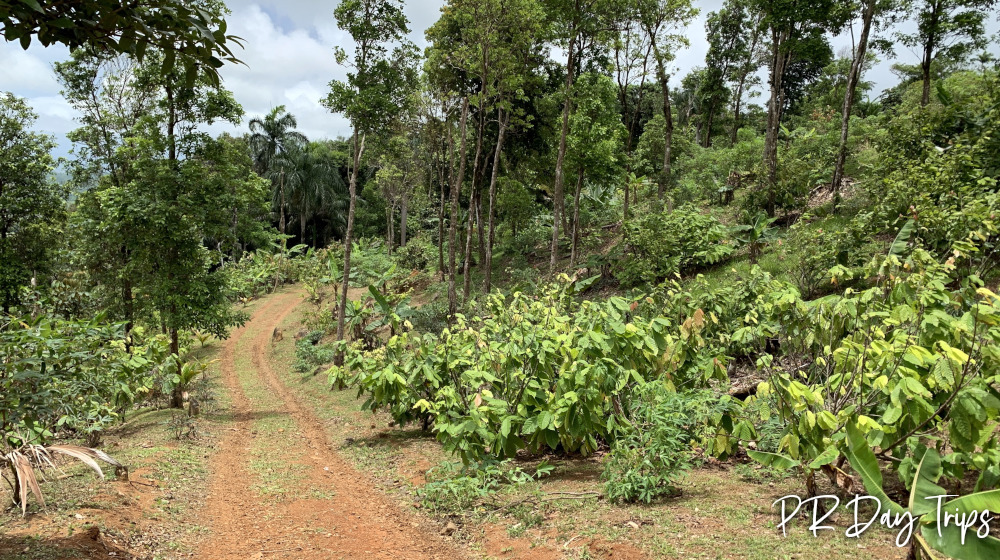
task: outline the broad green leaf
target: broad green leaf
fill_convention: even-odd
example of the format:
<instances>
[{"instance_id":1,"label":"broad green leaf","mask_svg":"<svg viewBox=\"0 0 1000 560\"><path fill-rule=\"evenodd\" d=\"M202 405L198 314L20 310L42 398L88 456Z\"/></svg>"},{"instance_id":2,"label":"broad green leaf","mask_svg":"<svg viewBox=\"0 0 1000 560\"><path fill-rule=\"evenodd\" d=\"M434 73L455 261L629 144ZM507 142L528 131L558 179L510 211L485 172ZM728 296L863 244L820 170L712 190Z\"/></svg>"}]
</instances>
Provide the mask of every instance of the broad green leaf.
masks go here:
<instances>
[{"instance_id":1,"label":"broad green leaf","mask_svg":"<svg viewBox=\"0 0 1000 560\"><path fill-rule=\"evenodd\" d=\"M1000 557L1000 540L994 536L980 537L975 533L980 527L978 522L967 530L963 543L961 528L953 524L939 529L936 512L932 512L925 516L929 523L921 525L921 534L931 547L957 560L992 560ZM942 505L942 512L970 515L974 511L980 514L987 509L992 513L1000 509L1000 489L963 496ZM937 501L932 499L932 505L936 506Z\"/></svg>"},{"instance_id":2,"label":"broad green leaf","mask_svg":"<svg viewBox=\"0 0 1000 560\"><path fill-rule=\"evenodd\" d=\"M817 469L823 466L833 463L838 458L840 454L836 446L832 446L828 447L809 464L809 469Z\"/></svg>"},{"instance_id":3,"label":"broad green leaf","mask_svg":"<svg viewBox=\"0 0 1000 560\"><path fill-rule=\"evenodd\" d=\"M799 467L801 463L787 456L775 453L765 452L753 450L747 450L749 456L761 464L783 470Z\"/></svg>"},{"instance_id":4,"label":"broad green leaf","mask_svg":"<svg viewBox=\"0 0 1000 560\"><path fill-rule=\"evenodd\" d=\"M936 484L942 473L940 457L935 449L927 449L918 467L911 489L909 501L909 509L912 515L920 516L935 509L935 502L925 499L928 497L946 494L945 490Z\"/></svg>"},{"instance_id":5,"label":"broad green leaf","mask_svg":"<svg viewBox=\"0 0 1000 560\"><path fill-rule=\"evenodd\" d=\"M885 425L891 425L896 423L900 418L902 414L902 408L895 406L889 406L886 410L882 418L882 423Z\"/></svg>"},{"instance_id":6,"label":"broad green leaf","mask_svg":"<svg viewBox=\"0 0 1000 560\"><path fill-rule=\"evenodd\" d=\"M25 4L31 8L35 11L39 13L44 13L44 12L37 0L18 0L22 3Z\"/></svg>"},{"instance_id":7,"label":"broad green leaf","mask_svg":"<svg viewBox=\"0 0 1000 560\"><path fill-rule=\"evenodd\" d=\"M854 422L848 422L847 427L847 446L845 454L853 468L861 477L865 487L869 494L879 499L883 508L887 509L893 513L901 515L905 510L889 498L882 488L883 479L877 460L869 446L866 439Z\"/></svg>"},{"instance_id":8,"label":"broad green leaf","mask_svg":"<svg viewBox=\"0 0 1000 560\"><path fill-rule=\"evenodd\" d=\"M915 220L911 218L902 226L891 246L890 245L889 255L899 256L905 252L908 246L910 239L917 228Z\"/></svg>"}]
</instances>

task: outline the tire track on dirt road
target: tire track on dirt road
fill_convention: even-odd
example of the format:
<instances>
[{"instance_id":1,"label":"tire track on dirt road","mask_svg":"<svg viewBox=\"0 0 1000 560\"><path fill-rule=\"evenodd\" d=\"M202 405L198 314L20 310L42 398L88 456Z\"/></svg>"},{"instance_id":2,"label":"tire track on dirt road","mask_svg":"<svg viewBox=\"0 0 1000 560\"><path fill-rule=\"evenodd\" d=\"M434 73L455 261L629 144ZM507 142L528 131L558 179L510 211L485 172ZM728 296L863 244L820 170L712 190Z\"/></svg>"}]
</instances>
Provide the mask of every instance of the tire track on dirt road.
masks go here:
<instances>
[{"instance_id":1,"label":"tire track on dirt road","mask_svg":"<svg viewBox=\"0 0 1000 560\"><path fill-rule=\"evenodd\" d=\"M402 510L391 500L377 491L372 481L341 458L327 439L321 423L309 409L301 404L280 380L270 362L272 332L303 298L299 291L288 291L269 296L244 327L235 329L223 346L221 367L224 383L231 397L234 425L226 434L211 462L211 476L206 506L199 516L201 524L210 526L211 534L204 540L197 557L210 560L281 558L311 560L342 558L409 559L449 559L466 557L459 547L439 536L435 528ZM255 475L250 467L251 449L258 434L251 429L255 419L270 415L288 415L295 427L286 434L302 452L298 460L305 474L302 487L319 487L332 492L332 498L301 498L306 492L277 499L261 495L254 488ZM268 402L256 402L243 391L237 371L237 357L249 351L253 382L267 389Z\"/></svg>"}]
</instances>

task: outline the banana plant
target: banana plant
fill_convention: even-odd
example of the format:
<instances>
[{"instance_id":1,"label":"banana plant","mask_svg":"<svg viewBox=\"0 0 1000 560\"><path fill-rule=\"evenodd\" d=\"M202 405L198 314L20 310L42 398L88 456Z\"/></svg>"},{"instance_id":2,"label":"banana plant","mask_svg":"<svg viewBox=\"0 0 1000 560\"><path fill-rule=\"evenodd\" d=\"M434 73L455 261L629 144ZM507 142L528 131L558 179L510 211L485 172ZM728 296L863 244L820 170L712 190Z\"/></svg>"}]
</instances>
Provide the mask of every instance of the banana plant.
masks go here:
<instances>
[{"instance_id":1,"label":"banana plant","mask_svg":"<svg viewBox=\"0 0 1000 560\"><path fill-rule=\"evenodd\" d=\"M373 311L371 303L348 299L345 309L345 319L346 327L352 334L352 340L363 342L365 347L370 349L374 347L374 332L367 328L372 320Z\"/></svg>"},{"instance_id":2,"label":"banana plant","mask_svg":"<svg viewBox=\"0 0 1000 560\"><path fill-rule=\"evenodd\" d=\"M748 247L750 262L756 264L765 246L774 240L777 228L771 227L776 218L769 218L766 213L762 212L755 214L745 211L743 217L744 223L733 228L736 238L740 245Z\"/></svg>"},{"instance_id":3,"label":"banana plant","mask_svg":"<svg viewBox=\"0 0 1000 560\"><path fill-rule=\"evenodd\" d=\"M911 483L907 504L901 505L892 500L884 490L882 473L875 454L863 433L859 421L847 423L843 454L861 480L868 495L878 500L879 508L869 525L884 513L896 520L910 519L914 529L910 537L910 559L942 560L946 557L956 560L983 560L1000 558L1000 540L981 530L989 528L990 515L1000 511L1000 489L981 491L959 497L954 496L937 484L943 473L942 461L937 449L925 448ZM830 447L825 459L821 456L808 465L782 454L748 450L750 457L762 464L783 470L800 469L810 475L816 468L836 468L831 464L840 454L836 447Z\"/></svg>"},{"instance_id":4,"label":"banana plant","mask_svg":"<svg viewBox=\"0 0 1000 560\"><path fill-rule=\"evenodd\" d=\"M877 459L857 424L849 424L847 428L847 446L845 453L852 467L860 476L868 493L878 498L883 506L896 516L907 514L916 521L918 529L912 536L910 558L936 560L947 557L957 560L983 560L1000 558L1000 539L979 533L980 522L988 528L989 513L1000 511L1000 489L978 492L956 498L937 484L943 473L941 458L937 450L930 448L924 452L911 485L908 502L905 507L890 500L882 488L882 478ZM953 516L950 524L946 515ZM955 498L946 502L945 498Z\"/></svg>"},{"instance_id":5,"label":"banana plant","mask_svg":"<svg viewBox=\"0 0 1000 560\"><path fill-rule=\"evenodd\" d=\"M369 292L378 306L378 310L381 316L366 327L367 331L372 332L385 326L389 326L391 335L397 335L406 322L413 314L413 310L407 303L408 297L404 295L383 294L375 285L369 285Z\"/></svg>"},{"instance_id":6,"label":"banana plant","mask_svg":"<svg viewBox=\"0 0 1000 560\"><path fill-rule=\"evenodd\" d=\"M186 362L177 355L172 355L167 361L164 367L165 376L164 385L164 393L172 393L173 405L179 407L183 399L183 395L187 390L190 384L199 376L206 372L209 364L198 360L190 361Z\"/></svg>"}]
</instances>

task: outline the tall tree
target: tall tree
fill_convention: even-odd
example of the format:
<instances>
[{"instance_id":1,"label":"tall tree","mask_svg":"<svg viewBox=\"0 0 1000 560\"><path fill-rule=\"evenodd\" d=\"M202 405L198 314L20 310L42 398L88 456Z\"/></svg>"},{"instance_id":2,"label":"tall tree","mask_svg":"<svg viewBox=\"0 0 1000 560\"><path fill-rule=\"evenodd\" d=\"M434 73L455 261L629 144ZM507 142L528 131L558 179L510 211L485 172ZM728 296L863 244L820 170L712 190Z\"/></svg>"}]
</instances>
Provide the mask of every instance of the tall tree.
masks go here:
<instances>
[{"instance_id":1,"label":"tall tree","mask_svg":"<svg viewBox=\"0 0 1000 560\"><path fill-rule=\"evenodd\" d=\"M623 141L626 131L614 109L617 94L615 84L610 77L595 73L584 73L578 79L574 102L576 109L571 119L567 150L567 163L576 176L575 187L573 193L573 211L571 223L571 245L570 268L574 267L578 261L581 230L580 216L581 194L585 180L614 185L621 181L624 161Z\"/></svg>"},{"instance_id":2,"label":"tall tree","mask_svg":"<svg viewBox=\"0 0 1000 560\"><path fill-rule=\"evenodd\" d=\"M755 0L727 0L726 6L729 12L729 17L734 19L748 36L745 42L746 48L737 52L739 56L732 68L733 74L731 78L733 85L732 107L733 119L730 136L731 144L735 145L738 137L738 132L742 125L743 115L741 111L744 97L757 95L753 88L761 82L757 74L765 56L765 48L761 23L763 12L754 5Z\"/></svg>"},{"instance_id":3,"label":"tall tree","mask_svg":"<svg viewBox=\"0 0 1000 560\"><path fill-rule=\"evenodd\" d=\"M309 220L326 209L339 205L346 196L346 187L338 171L330 160L317 153L307 144L295 143L281 151L272 163L274 169L280 173L283 189L288 195L288 205L299 224L299 243L307 244L306 231ZM272 207L282 202L272 195ZM312 244L317 245L315 237Z\"/></svg>"},{"instance_id":4,"label":"tall tree","mask_svg":"<svg viewBox=\"0 0 1000 560\"><path fill-rule=\"evenodd\" d=\"M625 143L626 163L627 172L632 170L635 141L641 134L640 123L645 96L648 89L646 80L649 76L649 62L651 55L651 44L641 25L641 14L638 8L642 0L629 0L618 5L611 18L613 33L611 48L613 54L614 72L622 121L626 129ZM630 182L626 180L623 201L623 219L628 220L630 196Z\"/></svg>"},{"instance_id":5,"label":"tall tree","mask_svg":"<svg viewBox=\"0 0 1000 560\"><path fill-rule=\"evenodd\" d=\"M169 333L171 354L180 355L179 334L181 329L202 327L206 331L220 334L239 321L228 308L222 279L209 269L209 252L203 243L207 226L215 220L229 221L217 213L224 208L211 197L224 195L226 189L211 186L205 179L207 160L203 152L208 146L205 135L197 129L221 120L238 125L244 112L231 93L206 76L196 74L194 82L178 68L167 63L168 51L159 62L158 86L161 92L152 120L141 120L132 142L126 142L125 157L136 162L137 174L132 183L132 189L140 185L148 189L149 198L145 199L149 213L157 216L144 236L158 249L157 254L146 254L144 260L150 268L147 290L153 305ZM179 383L173 395L173 407L183 406ZM175 235L174 228L178 228L187 235ZM192 203L198 205L199 211L190 207Z\"/></svg>"},{"instance_id":6,"label":"tall tree","mask_svg":"<svg viewBox=\"0 0 1000 560\"><path fill-rule=\"evenodd\" d=\"M465 71L464 57L459 51L465 47L461 34L464 27L457 17L451 17L454 11L449 8L443 12L442 17L426 31L426 36L430 44L426 50L425 75L432 91L436 106L440 106L441 120L445 130L447 157L447 180L449 192L448 245L448 261L447 266L449 321L453 320L457 311L458 243L458 233L460 217L461 192L464 184L467 161L467 129L470 106L469 98L475 88Z\"/></svg>"},{"instance_id":7,"label":"tall tree","mask_svg":"<svg viewBox=\"0 0 1000 560\"><path fill-rule=\"evenodd\" d=\"M470 214L466 230L463 296L468 301L471 291L471 277L470 272L474 226L478 226L481 262L485 267L484 288L491 284L492 250L496 211L496 188L500 162L508 129L512 121L513 100L524 97L525 78L543 61L540 45L544 15L537 0L451 0L441 18L426 34L433 44L429 49L429 59L448 67L452 74L443 77L441 70L433 71L438 81L446 77L456 89L468 94L475 121L475 145L471 171ZM491 151L488 136L494 129L497 135ZM487 169L492 169L488 188L483 186ZM484 194L487 206L483 211ZM520 120L513 116L515 126Z\"/></svg>"},{"instance_id":8,"label":"tall tree","mask_svg":"<svg viewBox=\"0 0 1000 560\"><path fill-rule=\"evenodd\" d=\"M436 219L438 258L438 270L441 282L445 281L447 273L444 256L445 234L445 220L447 184L450 177L448 165L450 145L449 138L450 128L447 119L447 103L437 95L428 80L423 79L418 94L418 115L421 123L416 132L418 143L424 147L423 154L429 198L432 196L435 184L437 186L438 202L436 210Z\"/></svg>"},{"instance_id":9,"label":"tall tree","mask_svg":"<svg viewBox=\"0 0 1000 560\"><path fill-rule=\"evenodd\" d=\"M501 31L495 52L497 61L493 88L496 92L496 112L497 134L494 150L491 175L488 190L487 237L484 266L484 292L488 293L492 285L493 248L495 238L497 207L497 183L505 140L510 128L518 129L529 126L529 122L515 103L527 99L525 92L535 71L542 64L541 40L543 12L536 0L501 0L496 8L498 27Z\"/></svg>"},{"instance_id":10,"label":"tall tree","mask_svg":"<svg viewBox=\"0 0 1000 560\"><path fill-rule=\"evenodd\" d=\"M415 120L401 124L399 133L389 138L381 149L378 170L375 176L375 182L386 204L387 234L387 251L392 255L397 239L395 224L396 210L400 215L398 242L400 247L406 244L408 203L415 190L417 184L421 183L424 169L421 165L421 145L419 141L418 124Z\"/></svg>"},{"instance_id":11,"label":"tall tree","mask_svg":"<svg viewBox=\"0 0 1000 560\"><path fill-rule=\"evenodd\" d=\"M852 0L851 5L852 15L860 16L861 28L858 40L853 50L842 107L840 139L832 181L834 211L840 203L840 189L843 178L847 152L850 118L853 111L858 85L867 60L872 29L899 6L899 0Z\"/></svg>"},{"instance_id":12,"label":"tall tree","mask_svg":"<svg viewBox=\"0 0 1000 560\"><path fill-rule=\"evenodd\" d=\"M170 336L172 353L179 353L179 330L196 327L221 335L239 319L230 312L221 277L212 271L211 266L219 260L204 243L209 239L222 240L233 228L234 199L255 192L253 186L237 187L248 170L216 158L230 159L225 149L215 149L198 127L220 120L238 123L243 108L207 74L195 74L193 84L188 73L168 62L168 53L149 52L140 65L104 54L77 53L69 63L56 66L68 101L82 110L81 128L71 134L83 157L75 176L93 189L79 197L79 225L85 244L85 259L93 265L94 277L113 293L120 293L122 315L130 327L139 312L136 301L155 314ZM198 4L208 10L225 10L222 6L206 2ZM174 405L180 405L180 393L174 395Z\"/></svg>"},{"instance_id":13,"label":"tall tree","mask_svg":"<svg viewBox=\"0 0 1000 560\"><path fill-rule=\"evenodd\" d=\"M769 91L763 164L765 172L764 183L767 193L766 207L768 214L773 216L776 206L777 161L778 137L783 110L789 101L787 78L793 61L797 54L814 48L817 40L822 40L824 31L836 27L838 17L835 0L808 1L804 0L754 0L753 9L762 12L761 27L766 29L770 39L769 68Z\"/></svg>"},{"instance_id":14,"label":"tall tree","mask_svg":"<svg viewBox=\"0 0 1000 560\"><path fill-rule=\"evenodd\" d=\"M574 80L577 70L588 55L587 49L596 47L601 43L595 39L612 28L612 15L615 9L614 4L605 0L549 0L546 4L553 27L553 34L555 44L566 51L566 76L562 94L563 100L554 176L553 201L553 218L549 273L553 274L558 258L558 253L561 223L565 221L564 168L567 146Z\"/></svg>"},{"instance_id":15,"label":"tall tree","mask_svg":"<svg viewBox=\"0 0 1000 560\"><path fill-rule=\"evenodd\" d=\"M467 129L467 121L469 109L469 99L465 96L462 100L461 116L458 130L459 146L457 153L459 160L457 174L451 182L449 229L449 276L448 281L449 321L453 321L457 310L457 298L456 289L457 269L456 254L457 232L459 216L460 195L461 187L464 181L467 158L466 151ZM452 154L456 153L453 148L453 140L449 139L449 149ZM450 164L449 168L454 169L454 164Z\"/></svg>"},{"instance_id":16,"label":"tall tree","mask_svg":"<svg viewBox=\"0 0 1000 560\"><path fill-rule=\"evenodd\" d=\"M124 315L130 322L142 310L150 320L157 320L170 335L171 352L179 353L179 330L195 327L224 337L228 327L242 320L230 307L224 281L215 268L220 259L219 246L237 244L232 237L245 228L234 222L234 207L254 208L264 200L263 183L251 173L247 159L240 160L234 143L213 141L198 128L222 119L237 124L243 112L230 93L216 86L210 78L200 74L192 86L179 68L165 66L163 54L150 52L140 65L105 66L88 58L103 55L81 55L58 69L69 101L82 109L82 127L72 135L87 157L80 177L97 176L97 180L88 179L89 189L78 196L76 221L81 234L87 261L95 264L95 279L107 285L101 287L124 295ZM126 269L120 276L100 271L104 268L115 268L120 264ZM180 406L180 392L174 392L173 405ZM141 310L132 307L133 300L144 304ZM126 96L115 92L135 90ZM105 254L124 256L110 259Z\"/></svg>"},{"instance_id":17,"label":"tall tree","mask_svg":"<svg viewBox=\"0 0 1000 560\"><path fill-rule=\"evenodd\" d=\"M649 40L656 65L656 74L662 98L662 110L665 121L665 131L663 163L658 182L658 197L662 202L671 179L671 155L673 131L673 122L669 84L671 63L674 59L678 49L689 44L682 32L697 14L698 10L692 7L690 0L643 0L640 4L640 20Z\"/></svg>"},{"instance_id":18,"label":"tall tree","mask_svg":"<svg viewBox=\"0 0 1000 560\"><path fill-rule=\"evenodd\" d=\"M706 101L705 130L702 140L704 147L710 147L712 124L726 97L730 95L729 86L732 85L733 123L732 144L736 141L736 131L739 126L740 107L748 78L757 69L756 65L751 66L758 56L759 48L759 26L754 23L744 0L727 0L722 9L707 15L706 24L709 47L706 57L706 75L699 85L699 96Z\"/></svg>"},{"instance_id":19,"label":"tall tree","mask_svg":"<svg viewBox=\"0 0 1000 560\"><path fill-rule=\"evenodd\" d=\"M127 56L94 54L81 49L73 52L69 61L55 64L56 76L63 88L62 93L68 103L78 111L80 127L67 134L74 145L75 160L70 165L77 187L99 186L103 182L122 190L134 174L134 162L123 155L122 149L143 118L154 111L161 91L158 86L159 74L155 65L138 63ZM102 305L126 323L126 332L130 332L144 302L136 298L134 291L139 281L134 261L133 235L122 222L104 232L87 230L86 226L101 224L101 213L87 214L93 209L80 204L80 215L88 217L79 221L85 231L84 238L91 241L81 253L92 278L104 290L98 290Z\"/></svg>"},{"instance_id":20,"label":"tall tree","mask_svg":"<svg viewBox=\"0 0 1000 560\"><path fill-rule=\"evenodd\" d=\"M350 276L351 258L358 178L367 136L386 132L393 121L407 108L416 85L416 49L406 36L410 31L401 0L342 0L334 12L339 28L349 33L355 43L353 56L349 57L345 50L338 46L336 53L337 62L350 68L346 81L333 80L330 84L331 92L323 103L333 112L344 114L352 123L352 161L349 188L348 218L344 241L343 287L338 308L337 340L343 340L348 287L347 283ZM338 352L337 361L342 364L343 354Z\"/></svg>"},{"instance_id":21,"label":"tall tree","mask_svg":"<svg viewBox=\"0 0 1000 560\"><path fill-rule=\"evenodd\" d=\"M249 121L250 137L250 145L258 174L271 180L274 192L274 199L279 212L279 232L286 236L286 214L287 202L285 185L286 181L286 173L290 168L286 165L279 166L274 164L287 152L297 148L302 148L307 142L306 136L295 130L297 123L295 116L285 110L285 106L281 105L272 109L264 118L254 118Z\"/></svg>"},{"instance_id":22,"label":"tall tree","mask_svg":"<svg viewBox=\"0 0 1000 560\"><path fill-rule=\"evenodd\" d=\"M920 49L920 64L922 83L921 105L925 106L929 103L932 73L932 65L941 58L953 61L963 61L977 51L985 47L988 39L985 29L985 21L997 0L923 0L911 2L911 17L916 21L917 29L914 33L899 32L896 37L907 47Z\"/></svg>"},{"instance_id":23,"label":"tall tree","mask_svg":"<svg viewBox=\"0 0 1000 560\"><path fill-rule=\"evenodd\" d=\"M8 92L0 92L0 306L5 314L18 302L21 288L47 267L57 235L53 229L65 216L65 192L49 178L55 163L50 153L55 145L51 137L30 130L38 117L23 100Z\"/></svg>"}]
</instances>

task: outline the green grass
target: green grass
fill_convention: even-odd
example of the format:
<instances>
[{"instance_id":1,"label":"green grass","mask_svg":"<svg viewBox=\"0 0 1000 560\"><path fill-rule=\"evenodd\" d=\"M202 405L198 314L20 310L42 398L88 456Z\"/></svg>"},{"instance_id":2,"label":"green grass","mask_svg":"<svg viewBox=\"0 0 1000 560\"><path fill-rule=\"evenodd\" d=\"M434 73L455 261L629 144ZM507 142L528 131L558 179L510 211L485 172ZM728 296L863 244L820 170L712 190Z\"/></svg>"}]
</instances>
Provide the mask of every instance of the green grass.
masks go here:
<instances>
[{"instance_id":1,"label":"green grass","mask_svg":"<svg viewBox=\"0 0 1000 560\"><path fill-rule=\"evenodd\" d=\"M795 283L795 263L800 262L809 248L800 246L794 242L798 236L821 229L828 231L844 228L851 220L844 215L816 218L799 224L796 230L783 228L778 231L777 238L765 248L758 261L757 266L777 280ZM708 289L716 289L724 287L738 279L748 277L754 265L750 261L746 251L739 251L734 258L686 279L685 284L703 283Z\"/></svg>"}]
</instances>

